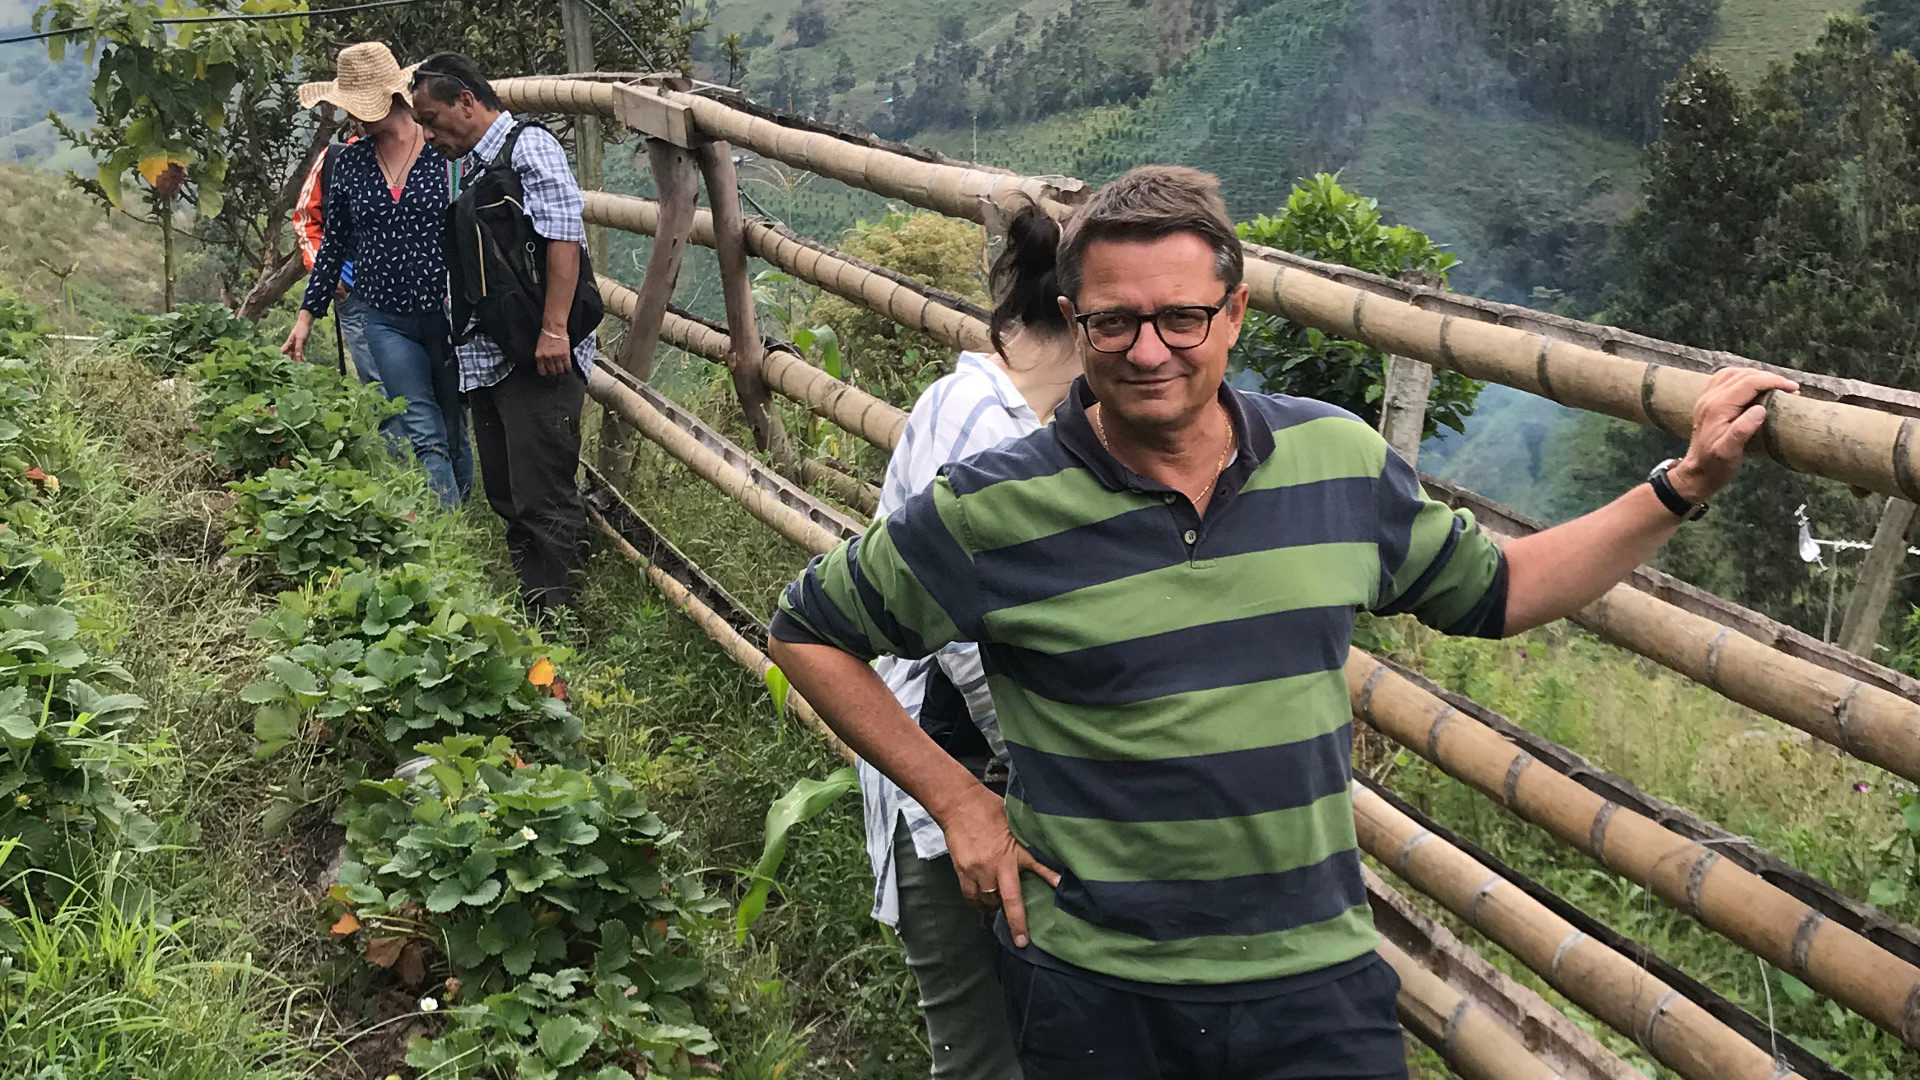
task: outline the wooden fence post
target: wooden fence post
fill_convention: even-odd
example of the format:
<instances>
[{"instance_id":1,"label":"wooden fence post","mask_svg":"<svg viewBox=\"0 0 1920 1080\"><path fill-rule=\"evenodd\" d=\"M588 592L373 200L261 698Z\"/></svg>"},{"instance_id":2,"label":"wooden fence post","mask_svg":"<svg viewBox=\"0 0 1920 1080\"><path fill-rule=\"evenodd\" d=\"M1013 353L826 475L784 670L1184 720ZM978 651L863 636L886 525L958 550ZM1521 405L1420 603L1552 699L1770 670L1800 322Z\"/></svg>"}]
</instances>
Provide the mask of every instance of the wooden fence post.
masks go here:
<instances>
[{"instance_id":1,"label":"wooden fence post","mask_svg":"<svg viewBox=\"0 0 1920 1080\"><path fill-rule=\"evenodd\" d=\"M1889 497L1874 536L1871 548L1861 568L1846 611L1837 644L1849 652L1871 659L1895 581L1908 555L1908 540L1916 515L1916 504L1902 499Z\"/></svg>"},{"instance_id":2,"label":"wooden fence post","mask_svg":"<svg viewBox=\"0 0 1920 1080\"><path fill-rule=\"evenodd\" d=\"M755 314L751 278L747 263L745 223L741 208L737 175L729 144L723 141L702 142L695 150L705 182L712 216L732 349L728 361L734 386L758 448L771 454L776 466L785 469L792 458L786 432L761 374L764 349Z\"/></svg>"},{"instance_id":3,"label":"wooden fence post","mask_svg":"<svg viewBox=\"0 0 1920 1080\"><path fill-rule=\"evenodd\" d=\"M693 152L660 139L648 137L645 153L659 193L660 220L633 316L618 358L618 365L641 381L649 379L654 365L661 327L680 272L684 250L695 220L698 180L697 163ZM624 492L633 458L633 431L612 409L604 411L596 465L616 489Z\"/></svg>"},{"instance_id":4,"label":"wooden fence post","mask_svg":"<svg viewBox=\"0 0 1920 1080\"><path fill-rule=\"evenodd\" d=\"M1379 430L1391 447L1411 465L1416 465L1422 438L1433 370L1428 364L1402 356L1389 356L1387 360L1379 425Z\"/></svg>"},{"instance_id":5,"label":"wooden fence post","mask_svg":"<svg viewBox=\"0 0 1920 1080\"><path fill-rule=\"evenodd\" d=\"M591 30L591 12L582 0L560 0L566 64L574 72L591 72L596 70ZM578 182L584 189L597 190L603 189L603 134L601 117L590 112L573 116ZM587 246L593 265L603 272L608 268L608 236L605 227L587 226Z\"/></svg>"}]
</instances>

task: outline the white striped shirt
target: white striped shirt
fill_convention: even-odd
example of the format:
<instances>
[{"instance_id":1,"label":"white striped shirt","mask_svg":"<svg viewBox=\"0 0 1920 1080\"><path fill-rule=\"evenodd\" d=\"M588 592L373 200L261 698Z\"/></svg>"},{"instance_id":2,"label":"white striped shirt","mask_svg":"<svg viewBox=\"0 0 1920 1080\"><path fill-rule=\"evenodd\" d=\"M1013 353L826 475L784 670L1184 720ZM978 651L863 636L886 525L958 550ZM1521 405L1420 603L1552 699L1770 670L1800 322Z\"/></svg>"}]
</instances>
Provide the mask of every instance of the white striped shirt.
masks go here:
<instances>
[{"instance_id":1,"label":"white striped shirt","mask_svg":"<svg viewBox=\"0 0 1920 1080\"><path fill-rule=\"evenodd\" d=\"M962 352L953 373L935 382L917 400L886 471L877 512L886 515L932 483L941 468L1038 429L1042 424L1003 369L984 354ZM903 817L920 859L934 859L948 854L944 835L924 807L862 759L858 767L864 806L867 846L876 882L873 917L891 927L898 924L898 898L893 849L896 822ZM1007 758L976 644L953 644L922 660L881 657L874 667L911 717L918 721L931 667L937 662L965 699L972 718L994 752L987 778L1005 780Z\"/></svg>"}]
</instances>

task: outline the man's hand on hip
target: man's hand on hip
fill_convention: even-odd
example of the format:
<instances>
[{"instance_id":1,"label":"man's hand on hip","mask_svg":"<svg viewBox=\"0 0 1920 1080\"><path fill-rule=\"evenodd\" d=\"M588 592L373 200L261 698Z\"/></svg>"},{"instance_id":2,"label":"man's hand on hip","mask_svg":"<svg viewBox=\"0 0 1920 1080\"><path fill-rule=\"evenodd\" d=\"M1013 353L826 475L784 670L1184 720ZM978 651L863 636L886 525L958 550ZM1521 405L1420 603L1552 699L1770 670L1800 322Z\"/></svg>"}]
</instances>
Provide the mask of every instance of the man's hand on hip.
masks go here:
<instances>
[{"instance_id":1,"label":"man's hand on hip","mask_svg":"<svg viewBox=\"0 0 1920 1080\"><path fill-rule=\"evenodd\" d=\"M1692 503L1706 502L1732 480L1741 463L1749 441L1762 427L1768 414L1760 399L1769 392L1798 393L1798 385L1779 375L1749 368L1728 367L1717 369L1696 401L1689 447L1683 459L1669 470L1668 477L1678 495Z\"/></svg>"},{"instance_id":2,"label":"man's hand on hip","mask_svg":"<svg viewBox=\"0 0 1920 1080\"><path fill-rule=\"evenodd\" d=\"M1029 941L1020 872L1030 871L1053 887L1058 887L1060 875L1038 861L1014 839L1006 822L1004 800L982 785L977 785L939 818L955 873L966 901L983 911L1004 910L1015 946L1025 947Z\"/></svg>"},{"instance_id":3,"label":"man's hand on hip","mask_svg":"<svg viewBox=\"0 0 1920 1080\"><path fill-rule=\"evenodd\" d=\"M564 331L557 331L543 327L538 336L535 351L536 368L540 375L551 377L565 373L572 363L570 343Z\"/></svg>"}]
</instances>

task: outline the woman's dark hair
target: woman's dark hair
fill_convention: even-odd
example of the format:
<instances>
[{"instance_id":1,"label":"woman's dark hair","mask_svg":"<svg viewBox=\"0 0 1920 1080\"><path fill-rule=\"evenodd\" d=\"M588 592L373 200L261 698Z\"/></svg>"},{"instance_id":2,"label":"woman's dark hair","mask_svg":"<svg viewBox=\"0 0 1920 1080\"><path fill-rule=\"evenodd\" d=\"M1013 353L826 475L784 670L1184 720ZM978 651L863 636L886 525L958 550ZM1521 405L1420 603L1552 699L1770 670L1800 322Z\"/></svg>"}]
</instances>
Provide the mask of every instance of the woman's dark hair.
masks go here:
<instances>
[{"instance_id":1,"label":"woman's dark hair","mask_svg":"<svg viewBox=\"0 0 1920 1080\"><path fill-rule=\"evenodd\" d=\"M1008 219L1004 248L991 265L989 277L990 291L996 299L989 321L990 338L997 353L1005 356L1004 336L1013 326L1047 335L1065 332L1068 327L1056 300L1061 295L1056 270L1056 254L1062 227L1041 207L1029 200Z\"/></svg>"},{"instance_id":2,"label":"woman's dark hair","mask_svg":"<svg viewBox=\"0 0 1920 1080\"><path fill-rule=\"evenodd\" d=\"M488 109L498 111L503 108L502 102L475 63L468 57L458 52L445 51L432 54L417 66L411 80L411 86L418 89L424 82L432 97L443 104L451 105L456 102L462 90L471 92L478 103Z\"/></svg>"}]
</instances>

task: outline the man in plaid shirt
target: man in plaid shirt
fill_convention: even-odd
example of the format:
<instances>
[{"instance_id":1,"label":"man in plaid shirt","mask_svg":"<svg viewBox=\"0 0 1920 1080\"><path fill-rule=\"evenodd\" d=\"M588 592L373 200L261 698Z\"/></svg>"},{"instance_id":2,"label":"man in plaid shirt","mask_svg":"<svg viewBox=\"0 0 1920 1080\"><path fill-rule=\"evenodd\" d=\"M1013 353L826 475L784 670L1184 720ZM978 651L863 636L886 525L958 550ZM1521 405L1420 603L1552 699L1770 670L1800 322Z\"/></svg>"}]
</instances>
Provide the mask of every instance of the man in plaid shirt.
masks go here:
<instances>
[{"instance_id":1,"label":"man in plaid shirt","mask_svg":"<svg viewBox=\"0 0 1920 1080\"><path fill-rule=\"evenodd\" d=\"M560 142L544 128L527 127L515 141L511 164L522 184L525 209L537 234L549 241L545 254L546 288L543 324L532 356L509 356L483 331L456 349L460 388L471 404L474 443L489 503L506 523L506 540L529 610L543 618L571 603L586 550L586 513L575 483L586 378L595 359L596 341L591 333L569 350L568 317L581 266L580 246L585 242L581 194ZM435 146L453 165L452 192L456 199L465 181L494 164L517 122L470 59L458 53L441 52L418 64L412 76L414 114Z\"/></svg>"}]
</instances>

